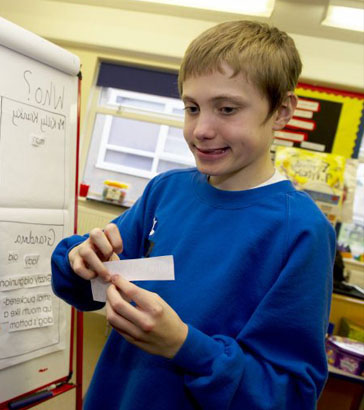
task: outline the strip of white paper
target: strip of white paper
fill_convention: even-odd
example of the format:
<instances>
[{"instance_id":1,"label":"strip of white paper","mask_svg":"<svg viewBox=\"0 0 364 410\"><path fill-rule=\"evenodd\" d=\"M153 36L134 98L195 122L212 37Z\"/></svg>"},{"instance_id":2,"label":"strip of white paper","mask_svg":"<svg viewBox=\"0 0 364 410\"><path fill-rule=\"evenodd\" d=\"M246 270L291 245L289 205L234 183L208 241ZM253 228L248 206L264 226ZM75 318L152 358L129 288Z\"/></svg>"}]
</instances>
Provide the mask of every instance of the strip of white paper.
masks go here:
<instances>
[{"instance_id":1,"label":"strip of white paper","mask_svg":"<svg viewBox=\"0 0 364 410\"><path fill-rule=\"evenodd\" d=\"M115 275L119 275L130 281L168 280L175 280L174 269L173 255L167 255L167 256L144 258L105 262L104 264L107 268L112 276ZM106 291L110 283L104 281L98 277L91 280L91 287L94 301L105 302L106 300Z\"/></svg>"}]
</instances>

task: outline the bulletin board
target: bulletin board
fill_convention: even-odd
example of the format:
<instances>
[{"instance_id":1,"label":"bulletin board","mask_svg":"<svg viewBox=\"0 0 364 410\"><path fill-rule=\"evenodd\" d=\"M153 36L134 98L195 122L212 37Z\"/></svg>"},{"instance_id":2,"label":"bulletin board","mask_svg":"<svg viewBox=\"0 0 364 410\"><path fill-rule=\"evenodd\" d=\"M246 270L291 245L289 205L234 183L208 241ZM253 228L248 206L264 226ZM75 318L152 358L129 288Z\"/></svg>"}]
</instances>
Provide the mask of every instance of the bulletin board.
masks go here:
<instances>
[{"instance_id":1,"label":"bulletin board","mask_svg":"<svg viewBox=\"0 0 364 410\"><path fill-rule=\"evenodd\" d=\"M64 237L74 233L75 220L77 145L78 72L81 66L78 57L0 17L0 255L0 408L6 408L7 401L39 388L68 378L70 373L71 341L71 308L54 295L51 288L51 255L58 242Z\"/></svg>"},{"instance_id":2,"label":"bulletin board","mask_svg":"<svg viewBox=\"0 0 364 410\"><path fill-rule=\"evenodd\" d=\"M296 147L326 153L330 153L344 156L346 158L358 158L360 144L363 137L364 123L364 94L345 91L332 88L321 87L300 83L295 91L299 99L297 108L292 118L284 129L275 133L277 144Z\"/></svg>"},{"instance_id":3,"label":"bulletin board","mask_svg":"<svg viewBox=\"0 0 364 410\"><path fill-rule=\"evenodd\" d=\"M364 94L316 86L300 83L295 91L298 98L298 104L293 116L284 129L276 133L274 158L276 168L291 181L297 189L303 190L309 194L334 226L345 218L350 219L352 214L352 207L349 199L354 195L355 184L349 183L355 172L355 160L358 156L364 129Z\"/></svg>"}]
</instances>

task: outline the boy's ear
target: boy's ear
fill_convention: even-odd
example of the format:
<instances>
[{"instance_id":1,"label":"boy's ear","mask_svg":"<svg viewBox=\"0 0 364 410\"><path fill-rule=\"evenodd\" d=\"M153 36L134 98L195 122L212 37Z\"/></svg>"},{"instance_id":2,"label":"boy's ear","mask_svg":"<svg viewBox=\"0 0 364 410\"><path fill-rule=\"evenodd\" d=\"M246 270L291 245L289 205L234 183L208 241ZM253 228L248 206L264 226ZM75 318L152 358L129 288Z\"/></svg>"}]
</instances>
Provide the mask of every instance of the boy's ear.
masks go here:
<instances>
[{"instance_id":1,"label":"boy's ear","mask_svg":"<svg viewBox=\"0 0 364 410\"><path fill-rule=\"evenodd\" d=\"M276 131L283 129L288 122L292 117L297 105L298 99L294 92L288 91L286 96L282 103L275 113L275 117L273 125L273 130Z\"/></svg>"}]
</instances>

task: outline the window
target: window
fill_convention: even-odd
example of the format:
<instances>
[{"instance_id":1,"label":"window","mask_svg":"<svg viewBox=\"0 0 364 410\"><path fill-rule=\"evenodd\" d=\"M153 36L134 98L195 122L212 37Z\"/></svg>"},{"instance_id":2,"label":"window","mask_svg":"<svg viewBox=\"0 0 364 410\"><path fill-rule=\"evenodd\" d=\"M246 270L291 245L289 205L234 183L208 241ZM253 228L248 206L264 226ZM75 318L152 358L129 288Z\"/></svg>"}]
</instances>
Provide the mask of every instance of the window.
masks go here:
<instances>
[{"instance_id":1,"label":"window","mask_svg":"<svg viewBox=\"0 0 364 410\"><path fill-rule=\"evenodd\" d=\"M157 96L117 89L106 88L102 90L101 101L102 106L107 106L116 111L113 115L106 115L104 120L99 153L95 167L125 174L129 174L147 178L151 178L159 173L169 169L193 166L194 162L193 156L183 138L182 128L166 124L166 120L177 121L182 127L183 115L183 103L178 99ZM123 115L123 114L131 114L131 118ZM138 117L133 118L133 114Z\"/></svg>"},{"instance_id":2,"label":"window","mask_svg":"<svg viewBox=\"0 0 364 410\"><path fill-rule=\"evenodd\" d=\"M131 185L129 200L134 201L142 192L149 179L162 172L172 169L187 168L195 165L194 159L184 139L182 130L184 113L182 101L178 98L177 87L177 75L136 67L107 65L101 64L90 120L91 140L85 168L84 181L90 185L90 197L100 196L103 189L103 180L112 179L125 182Z\"/></svg>"}]
</instances>

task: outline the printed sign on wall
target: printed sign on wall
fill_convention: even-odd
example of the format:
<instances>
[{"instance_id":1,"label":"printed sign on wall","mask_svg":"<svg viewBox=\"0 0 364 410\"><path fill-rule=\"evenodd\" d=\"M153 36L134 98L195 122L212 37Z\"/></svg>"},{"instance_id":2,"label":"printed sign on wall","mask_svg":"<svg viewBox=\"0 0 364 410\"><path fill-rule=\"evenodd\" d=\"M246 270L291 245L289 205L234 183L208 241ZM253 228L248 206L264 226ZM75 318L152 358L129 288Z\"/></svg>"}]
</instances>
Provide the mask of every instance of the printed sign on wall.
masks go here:
<instances>
[{"instance_id":1,"label":"printed sign on wall","mask_svg":"<svg viewBox=\"0 0 364 410\"><path fill-rule=\"evenodd\" d=\"M296 189L302 190L308 193L320 208L326 215L332 224L335 224L340 216L343 201L344 191L344 185L345 157L327 153L320 153L292 147L277 147L275 159L275 165L279 172L291 180Z\"/></svg>"}]
</instances>

